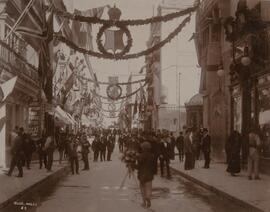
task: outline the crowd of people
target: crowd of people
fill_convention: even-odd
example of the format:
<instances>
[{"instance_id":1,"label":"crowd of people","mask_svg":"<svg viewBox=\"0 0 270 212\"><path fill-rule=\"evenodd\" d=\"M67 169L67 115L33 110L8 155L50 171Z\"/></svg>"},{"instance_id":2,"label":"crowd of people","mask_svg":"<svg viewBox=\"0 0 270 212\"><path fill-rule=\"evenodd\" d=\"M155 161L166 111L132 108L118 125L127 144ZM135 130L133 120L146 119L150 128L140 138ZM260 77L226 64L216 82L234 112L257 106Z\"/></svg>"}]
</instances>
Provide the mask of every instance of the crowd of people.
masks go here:
<instances>
[{"instance_id":1,"label":"crowd of people","mask_svg":"<svg viewBox=\"0 0 270 212\"><path fill-rule=\"evenodd\" d=\"M5 174L11 177L15 167L17 167L19 172L17 177L23 177L23 167L26 167L27 169L31 169L31 163L33 154L36 153L39 163L39 168L41 169L44 167L47 171L51 173L53 164L55 152L59 152L59 157L58 159L60 165L64 159L69 160L72 174L79 174L79 157L81 156L84 166L83 170L89 170L89 161L88 157L90 150L90 144L88 138L86 134L80 132L76 134L57 131L54 135L45 135L45 133L42 134L41 138L37 139L33 138L30 134L26 133L22 127L20 128L16 126L12 132L10 137L11 149L11 159L9 171Z\"/></svg>"},{"instance_id":2,"label":"crowd of people","mask_svg":"<svg viewBox=\"0 0 270 212\"><path fill-rule=\"evenodd\" d=\"M111 161L111 156L117 142L119 149L122 153L127 149L133 148L138 149L140 143L142 138L146 138L151 145L151 148L155 156L156 163L154 167L155 173L157 173L157 163L159 160L161 176L163 177L165 170L167 178L171 177L170 169L169 165L171 160L175 159L175 147L178 151L180 163L185 159L185 169L188 170L194 168L195 158L199 159L200 151L204 152L205 160L205 168L209 168L210 160L210 148L211 144L209 135L207 129L202 129L198 135L190 128L186 129L184 134L182 131L177 138L171 133L167 131L151 131L145 132L141 130L123 131L117 130L99 129L92 132L93 141L90 144L88 134L79 132L76 134L58 131L53 135L43 135L40 139L34 140L30 134L25 133L23 128L15 127L11 137L12 149L11 148L12 157L10 165L10 170L6 175L11 176L14 169L17 165L19 172L18 177L23 177L23 165L29 170L33 153L38 156L40 169L45 167L49 173L52 169L54 153L57 149L59 153L59 163L61 164L64 159L69 159L72 173L79 174L79 162L80 154L84 165L83 170L89 170L89 159L90 147L93 152L93 161Z\"/></svg>"},{"instance_id":3,"label":"crowd of people","mask_svg":"<svg viewBox=\"0 0 270 212\"><path fill-rule=\"evenodd\" d=\"M117 143L120 152L124 155L124 160L129 168L129 170L138 170L138 178L140 182L140 187L143 199L143 207L151 207L151 202L152 181L155 175L160 174L161 177L171 178L170 161L176 159L176 151L177 149L179 162L184 162L184 170L190 170L195 168L195 161L204 158L204 164L203 168L210 169L211 153L211 137L209 134L208 129L204 128L197 130L193 128L186 128L175 137L173 133L166 130L149 131L145 131L138 129L134 129L127 131L123 130L99 129L92 129L90 134L79 132L76 134L58 131L53 135L43 135L41 139L33 140L30 134L25 133L23 128L15 127L11 135L12 150L11 148L12 157L9 170L6 174L11 176L16 165L19 172L18 177L23 177L23 166L30 170L31 166L32 155L36 152L38 156L40 170L44 166L48 172L52 171L54 153L57 149L59 153L59 163L61 164L64 159L69 161L72 175L79 174L80 165L79 160L83 161L83 170L89 170L89 154L91 149L93 152L93 162L111 161L113 152ZM241 158L243 138L237 131L233 131L227 142L225 147L227 156L227 172L234 176L241 171ZM248 146L249 150L248 161L248 179L253 179L253 173L256 179L260 179L258 168L259 164L260 138L256 130L251 130L248 136Z\"/></svg>"},{"instance_id":4,"label":"crowd of people","mask_svg":"<svg viewBox=\"0 0 270 212\"><path fill-rule=\"evenodd\" d=\"M205 160L205 164L204 168L209 168L210 164L211 140L207 128L201 129L198 134L193 128L187 128L184 132L180 132L179 136L175 137L170 131L162 130L148 132L137 130L129 132L121 132L119 136L119 149L124 155L124 160L129 168L138 169L138 178L140 182L140 187L142 195L143 201L142 205L145 207L151 207L151 200L152 180L154 179L154 175L160 174L161 177L171 178L170 161L175 159L176 154L175 149L178 149L179 161L185 163L185 169L189 170L194 168L195 160L200 158L200 153L203 152ZM137 155L135 159L132 159L134 151Z\"/></svg>"}]
</instances>

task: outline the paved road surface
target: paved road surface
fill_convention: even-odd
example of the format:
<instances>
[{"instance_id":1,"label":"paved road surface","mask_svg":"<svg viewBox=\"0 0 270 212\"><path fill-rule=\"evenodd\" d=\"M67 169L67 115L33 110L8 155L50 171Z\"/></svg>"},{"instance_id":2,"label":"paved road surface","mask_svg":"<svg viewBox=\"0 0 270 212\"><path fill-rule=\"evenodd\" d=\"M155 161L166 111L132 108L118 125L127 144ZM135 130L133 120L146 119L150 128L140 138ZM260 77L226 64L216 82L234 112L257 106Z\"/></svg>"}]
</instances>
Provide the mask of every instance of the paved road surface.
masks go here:
<instances>
[{"instance_id":1,"label":"paved road surface","mask_svg":"<svg viewBox=\"0 0 270 212\"><path fill-rule=\"evenodd\" d=\"M173 212L177 211L194 212L244 212L246 210L226 200L222 200L214 194L185 180L174 174L172 181L156 176L154 182L152 208L147 210L141 207L141 199L137 183L133 178L127 179L123 187L119 188L126 173L125 167L115 155L112 162L103 162L91 163L91 170L88 172L81 171L80 175L69 176L63 180L55 188L48 188L46 192L35 194L26 198L28 202L38 202L39 207L33 207L26 211L41 212L95 212L138 212L142 211L163 212ZM15 211L19 211L19 206L13 206L6 209L5 212Z\"/></svg>"}]
</instances>

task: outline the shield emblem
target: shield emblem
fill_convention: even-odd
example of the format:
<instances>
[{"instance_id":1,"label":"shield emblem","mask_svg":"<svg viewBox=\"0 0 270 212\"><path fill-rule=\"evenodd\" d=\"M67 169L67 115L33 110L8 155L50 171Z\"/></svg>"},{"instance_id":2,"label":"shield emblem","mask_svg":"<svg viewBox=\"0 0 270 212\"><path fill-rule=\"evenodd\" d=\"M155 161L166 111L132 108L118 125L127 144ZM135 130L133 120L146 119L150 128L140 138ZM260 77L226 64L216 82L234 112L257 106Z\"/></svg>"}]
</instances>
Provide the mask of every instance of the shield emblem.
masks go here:
<instances>
[{"instance_id":1,"label":"shield emblem","mask_svg":"<svg viewBox=\"0 0 270 212\"><path fill-rule=\"evenodd\" d=\"M112 50L114 53L118 50L120 50L122 51L125 47L123 40L123 36L124 32L121 30L111 30L107 29L105 32L105 42L104 47L108 52L108 50Z\"/></svg>"},{"instance_id":2,"label":"shield emblem","mask_svg":"<svg viewBox=\"0 0 270 212\"><path fill-rule=\"evenodd\" d=\"M116 100L121 97L122 93L122 90L120 86L118 85L116 85L112 84L108 86L106 92L107 92L107 96L112 100Z\"/></svg>"},{"instance_id":3,"label":"shield emblem","mask_svg":"<svg viewBox=\"0 0 270 212\"><path fill-rule=\"evenodd\" d=\"M108 107L110 111L115 111L116 109L116 105L112 103L111 104L110 103Z\"/></svg>"},{"instance_id":4,"label":"shield emblem","mask_svg":"<svg viewBox=\"0 0 270 212\"><path fill-rule=\"evenodd\" d=\"M109 93L111 97L116 98L119 94L118 87L115 86L111 86L108 91L108 93Z\"/></svg>"}]
</instances>

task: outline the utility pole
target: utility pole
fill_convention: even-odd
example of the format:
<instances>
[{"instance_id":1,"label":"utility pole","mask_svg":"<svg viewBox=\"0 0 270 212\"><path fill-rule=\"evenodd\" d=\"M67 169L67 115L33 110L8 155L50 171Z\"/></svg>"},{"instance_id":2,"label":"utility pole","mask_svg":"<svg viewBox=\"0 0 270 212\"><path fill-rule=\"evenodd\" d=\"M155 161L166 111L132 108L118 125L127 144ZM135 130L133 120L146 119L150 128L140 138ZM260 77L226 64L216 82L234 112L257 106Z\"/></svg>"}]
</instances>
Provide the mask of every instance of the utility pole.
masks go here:
<instances>
[{"instance_id":1,"label":"utility pole","mask_svg":"<svg viewBox=\"0 0 270 212\"><path fill-rule=\"evenodd\" d=\"M178 95L179 101L179 133L181 130L181 73L179 73L179 97Z\"/></svg>"}]
</instances>

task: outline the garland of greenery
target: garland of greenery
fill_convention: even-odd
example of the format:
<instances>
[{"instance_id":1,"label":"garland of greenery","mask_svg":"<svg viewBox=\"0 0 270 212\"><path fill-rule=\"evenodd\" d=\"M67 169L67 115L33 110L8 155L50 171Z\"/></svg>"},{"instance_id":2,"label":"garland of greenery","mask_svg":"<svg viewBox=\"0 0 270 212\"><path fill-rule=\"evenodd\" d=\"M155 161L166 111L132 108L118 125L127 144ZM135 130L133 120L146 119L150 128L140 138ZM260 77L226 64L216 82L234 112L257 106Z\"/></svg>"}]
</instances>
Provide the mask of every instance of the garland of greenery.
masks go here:
<instances>
[{"instance_id":1,"label":"garland of greenery","mask_svg":"<svg viewBox=\"0 0 270 212\"><path fill-rule=\"evenodd\" d=\"M121 96L117 99L115 100L126 99L134 95L140 91L141 89L141 87L139 88L133 92L127 95L123 96ZM108 97L106 97L96 93L93 95L95 95L103 99L110 100L112 100ZM144 85L141 86L144 87L148 84L148 82L147 80Z\"/></svg>"},{"instance_id":2,"label":"garland of greenery","mask_svg":"<svg viewBox=\"0 0 270 212\"><path fill-rule=\"evenodd\" d=\"M106 59L119 60L123 60L139 58L139 57L148 55L158 50L164 46L168 43L176 36L177 36L191 19L191 13L189 16L185 18L179 26L162 41L147 49L136 53L124 55L105 54L99 53L91 50L87 50L83 48L78 47L75 43L67 39L63 36L59 34L54 34L55 38L64 43L71 48L83 54L87 54L94 57Z\"/></svg>"},{"instance_id":3,"label":"garland of greenery","mask_svg":"<svg viewBox=\"0 0 270 212\"><path fill-rule=\"evenodd\" d=\"M137 26L142 25L151 24L159 22L167 22L173 20L173 19L181 17L196 11L199 5L198 1L196 1L197 3L194 4L194 6L180 11L172 13L162 16L157 16L144 19L124 20L109 20L101 19L97 17L88 17L80 15L74 14L54 8L53 9L55 14L56 14L65 18L81 22L85 22L91 24L111 25L120 26L118 25L133 26Z\"/></svg>"},{"instance_id":4,"label":"garland of greenery","mask_svg":"<svg viewBox=\"0 0 270 212\"><path fill-rule=\"evenodd\" d=\"M106 118L119 118L120 117L119 114L116 116L111 116L113 117L109 116L108 116L103 113L102 112L102 116Z\"/></svg>"},{"instance_id":5,"label":"garland of greenery","mask_svg":"<svg viewBox=\"0 0 270 212\"><path fill-rule=\"evenodd\" d=\"M112 104L112 102L105 102L101 101L101 103L107 105ZM123 100L121 101L117 101L119 102L114 101L113 104L120 104L124 101Z\"/></svg>"},{"instance_id":6,"label":"garland of greenery","mask_svg":"<svg viewBox=\"0 0 270 212\"><path fill-rule=\"evenodd\" d=\"M105 24L100 28L98 33L97 36L96 40L99 51L105 55L109 57L119 58L123 56L129 52L132 46L132 42L133 42L131 34L129 30L126 25L121 25L123 24L115 25L126 34L127 38L127 44L126 44L124 49L121 52L112 54L105 49L103 43L102 45L102 40L101 38L105 31L109 28L113 26L114 26L114 24L110 24L110 25Z\"/></svg>"},{"instance_id":7,"label":"garland of greenery","mask_svg":"<svg viewBox=\"0 0 270 212\"><path fill-rule=\"evenodd\" d=\"M121 110L121 108L120 108L116 110L108 110L101 108L101 111L108 112L120 112Z\"/></svg>"},{"instance_id":8,"label":"garland of greenery","mask_svg":"<svg viewBox=\"0 0 270 212\"><path fill-rule=\"evenodd\" d=\"M83 80L87 80L85 81L96 83L102 85L110 85L113 84L109 82L105 82L97 81L93 80L93 79L82 76L76 75L76 77L81 79ZM127 85L140 83L145 81L148 79L140 79L142 80L138 80L130 82L120 82L114 84L121 85Z\"/></svg>"}]
</instances>

